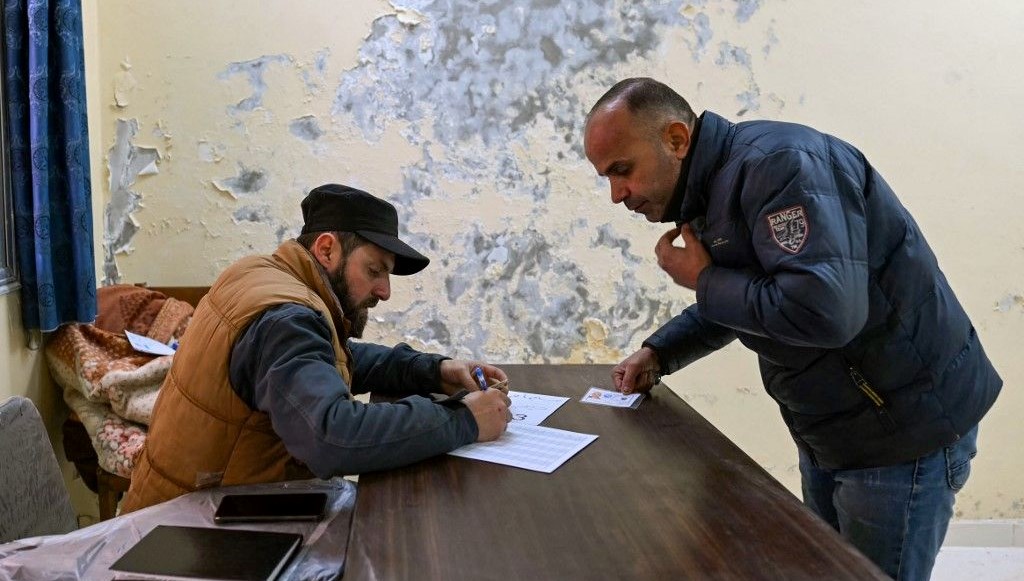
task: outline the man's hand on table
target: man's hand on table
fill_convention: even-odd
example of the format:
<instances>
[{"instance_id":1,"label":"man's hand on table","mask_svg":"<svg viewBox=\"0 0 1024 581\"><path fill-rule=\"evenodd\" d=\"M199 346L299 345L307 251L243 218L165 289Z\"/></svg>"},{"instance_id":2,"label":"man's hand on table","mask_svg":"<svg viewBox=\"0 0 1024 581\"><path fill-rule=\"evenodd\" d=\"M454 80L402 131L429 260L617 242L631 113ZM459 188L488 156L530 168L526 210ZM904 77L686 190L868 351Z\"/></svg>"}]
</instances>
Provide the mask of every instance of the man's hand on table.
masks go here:
<instances>
[{"instance_id":1,"label":"man's hand on table","mask_svg":"<svg viewBox=\"0 0 1024 581\"><path fill-rule=\"evenodd\" d=\"M500 437L505 431L512 416L509 410L510 400L506 393L498 389L490 389L486 391L474 391L465 396L462 401L471 411L478 426L478 442L492 441Z\"/></svg>"},{"instance_id":2,"label":"man's hand on table","mask_svg":"<svg viewBox=\"0 0 1024 581\"><path fill-rule=\"evenodd\" d=\"M612 373L613 383L616 389L624 394L645 393L651 390L654 385L660 382L660 364L656 352L648 347L643 347L631 355L614 367Z\"/></svg>"}]
</instances>

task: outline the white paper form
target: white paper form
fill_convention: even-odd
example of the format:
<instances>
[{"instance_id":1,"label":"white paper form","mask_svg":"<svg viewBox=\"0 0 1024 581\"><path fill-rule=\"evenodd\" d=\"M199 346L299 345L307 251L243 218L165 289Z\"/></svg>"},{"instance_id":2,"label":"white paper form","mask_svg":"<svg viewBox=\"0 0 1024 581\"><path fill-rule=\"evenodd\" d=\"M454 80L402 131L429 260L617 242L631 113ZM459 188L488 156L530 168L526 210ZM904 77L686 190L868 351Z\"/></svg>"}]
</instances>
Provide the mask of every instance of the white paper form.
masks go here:
<instances>
[{"instance_id":1,"label":"white paper form","mask_svg":"<svg viewBox=\"0 0 1024 581\"><path fill-rule=\"evenodd\" d=\"M501 464L546 473L551 473L569 459L596 439L597 435L585 434L545 427L513 422L509 424L506 432L496 441L470 444L449 452L449 455Z\"/></svg>"},{"instance_id":2,"label":"white paper form","mask_svg":"<svg viewBox=\"0 0 1024 581\"><path fill-rule=\"evenodd\" d=\"M176 352L174 348L153 339L124 330L124 332L129 342L136 351L158 355L172 355Z\"/></svg>"},{"instance_id":3,"label":"white paper form","mask_svg":"<svg viewBox=\"0 0 1024 581\"><path fill-rule=\"evenodd\" d=\"M563 397L515 391L509 391L508 395L511 401L510 410L512 414L512 422L517 424L538 425L542 422L568 400L568 397Z\"/></svg>"}]
</instances>

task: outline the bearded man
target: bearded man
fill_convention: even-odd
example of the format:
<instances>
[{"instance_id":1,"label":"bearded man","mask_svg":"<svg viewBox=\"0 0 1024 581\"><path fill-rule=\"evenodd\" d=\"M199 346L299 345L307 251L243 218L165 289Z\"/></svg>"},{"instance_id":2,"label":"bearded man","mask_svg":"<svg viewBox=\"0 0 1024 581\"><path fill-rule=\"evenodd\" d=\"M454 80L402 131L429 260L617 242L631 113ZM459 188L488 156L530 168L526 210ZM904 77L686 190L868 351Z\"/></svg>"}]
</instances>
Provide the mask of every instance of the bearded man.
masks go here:
<instances>
[{"instance_id":1,"label":"bearded man","mask_svg":"<svg viewBox=\"0 0 1024 581\"><path fill-rule=\"evenodd\" d=\"M370 309L391 296L390 275L407 276L425 269L430 260L399 239L397 211L391 204L363 191L335 183L313 188L301 203L304 226L298 239L286 241L271 255L245 257L226 269L198 305L158 397L144 450L136 465L121 513L134 511L204 487L283 481L314 476L321 478L401 467L477 441L496 440L505 430L510 417L506 389L481 390L471 371L479 366L493 382L508 379L501 369L480 361L463 361L417 351L403 343L393 348L354 340L362 335ZM352 394L369 393L418 393L393 403L361 403ZM457 395L435 403L430 393Z\"/></svg>"}]
</instances>

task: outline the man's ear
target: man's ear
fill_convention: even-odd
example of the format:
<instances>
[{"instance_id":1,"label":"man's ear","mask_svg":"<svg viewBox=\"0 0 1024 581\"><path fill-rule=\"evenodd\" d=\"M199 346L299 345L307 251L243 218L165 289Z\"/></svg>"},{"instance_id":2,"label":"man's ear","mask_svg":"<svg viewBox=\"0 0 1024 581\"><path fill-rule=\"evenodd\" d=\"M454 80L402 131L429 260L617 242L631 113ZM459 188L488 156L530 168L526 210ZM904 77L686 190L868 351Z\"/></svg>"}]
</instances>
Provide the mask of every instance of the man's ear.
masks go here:
<instances>
[{"instance_id":1,"label":"man's ear","mask_svg":"<svg viewBox=\"0 0 1024 581\"><path fill-rule=\"evenodd\" d=\"M682 159L686 157L691 144L691 130L686 124L680 121L676 121L669 124L665 130L665 139L677 159Z\"/></svg>"},{"instance_id":2,"label":"man's ear","mask_svg":"<svg viewBox=\"0 0 1024 581\"><path fill-rule=\"evenodd\" d=\"M330 269L332 261L336 258L335 254L341 251L335 245L336 240L333 234L324 232L318 235L312 244L311 251L314 257L325 269Z\"/></svg>"}]
</instances>

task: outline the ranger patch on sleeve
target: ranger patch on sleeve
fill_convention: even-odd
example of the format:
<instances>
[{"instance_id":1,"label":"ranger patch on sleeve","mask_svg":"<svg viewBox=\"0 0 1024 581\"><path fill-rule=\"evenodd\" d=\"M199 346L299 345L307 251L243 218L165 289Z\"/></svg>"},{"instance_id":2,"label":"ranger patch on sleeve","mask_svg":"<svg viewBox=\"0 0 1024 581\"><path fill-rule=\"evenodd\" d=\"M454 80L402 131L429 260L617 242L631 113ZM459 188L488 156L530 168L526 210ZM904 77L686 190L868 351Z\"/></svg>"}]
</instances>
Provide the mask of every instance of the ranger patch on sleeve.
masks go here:
<instances>
[{"instance_id":1,"label":"ranger patch on sleeve","mask_svg":"<svg viewBox=\"0 0 1024 581\"><path fill-rule=\"evenodd\" d=\"M803 206L793 206L771 214L766 217L773 239L779 247L792 254L798 253L803 246L807 238L809 230L809 223Z\"/></svg>"}]
</instances>

